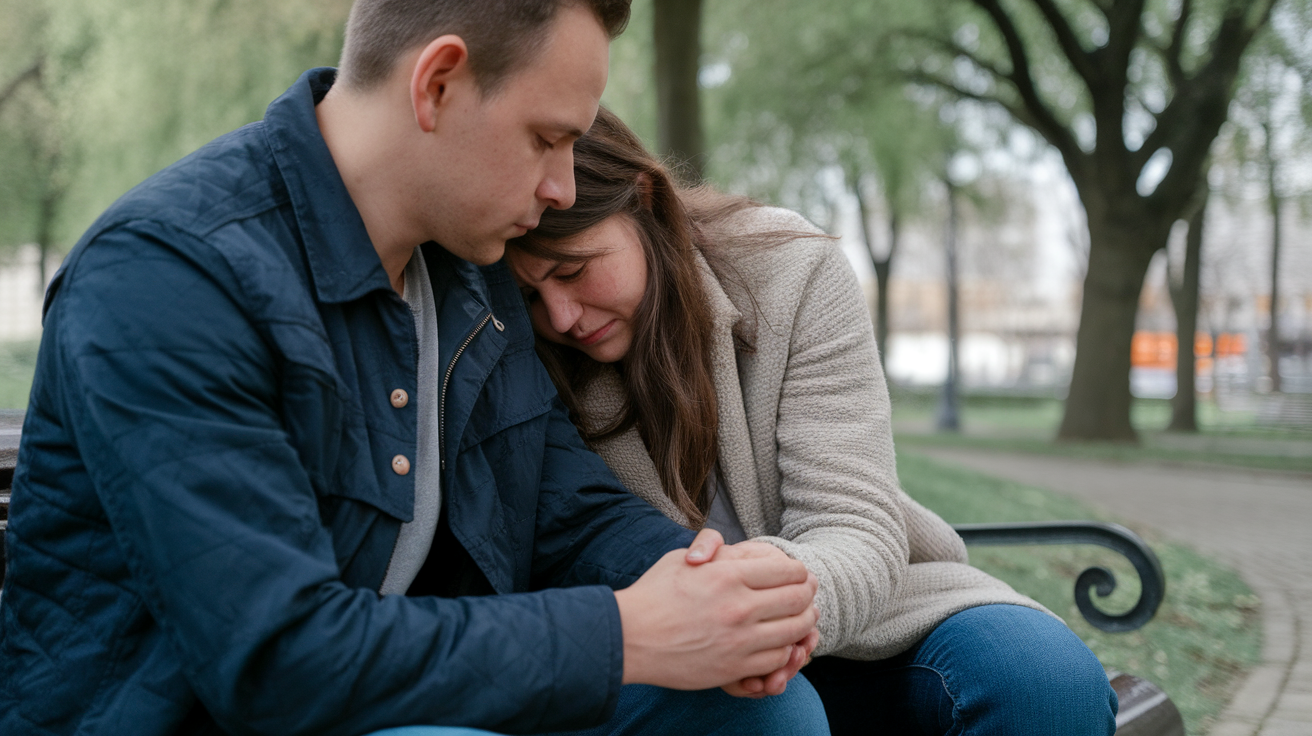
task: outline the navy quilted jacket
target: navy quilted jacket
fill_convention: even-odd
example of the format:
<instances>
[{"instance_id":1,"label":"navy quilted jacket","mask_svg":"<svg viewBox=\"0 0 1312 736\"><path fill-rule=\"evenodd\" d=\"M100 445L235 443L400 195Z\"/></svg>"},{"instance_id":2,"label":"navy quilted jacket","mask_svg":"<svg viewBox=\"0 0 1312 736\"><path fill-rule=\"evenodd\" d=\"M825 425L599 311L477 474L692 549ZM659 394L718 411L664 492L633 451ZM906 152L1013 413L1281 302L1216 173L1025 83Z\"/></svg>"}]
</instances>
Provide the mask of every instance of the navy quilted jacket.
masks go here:
<instances>
[{"instance_id":1,"label":"navy quilted jacket","mask_svg":"<svg viewBox=\"0 0 1312 736\"><path fill-rule=\"evenodd\" d=\"M414 476L394 473L392 458L416 456L415 404L396 409L388 398L398 387L416 396L417 347L410 309L393 291L317 128L313 107L332 83L332 70L312 70L270 107L265 120L224 136L134 189L101 217L67 258L47 297L46 324L15 477L0 620L0 735L357 734L402 724L452 724L521 732L583 727L604 720L615 707L622 669L622 637L612 588L626 586L667 550L688 544L692 535L625 491L578 437L533 351L532 332L517 289L503 265L478 269L430 243L423 246L440 312L440 352L447 384L442 409L442 484L451 529L500 596L456 599L381 597L378 593L401 524L413 514Z\"/></svg>"}]
</instances>

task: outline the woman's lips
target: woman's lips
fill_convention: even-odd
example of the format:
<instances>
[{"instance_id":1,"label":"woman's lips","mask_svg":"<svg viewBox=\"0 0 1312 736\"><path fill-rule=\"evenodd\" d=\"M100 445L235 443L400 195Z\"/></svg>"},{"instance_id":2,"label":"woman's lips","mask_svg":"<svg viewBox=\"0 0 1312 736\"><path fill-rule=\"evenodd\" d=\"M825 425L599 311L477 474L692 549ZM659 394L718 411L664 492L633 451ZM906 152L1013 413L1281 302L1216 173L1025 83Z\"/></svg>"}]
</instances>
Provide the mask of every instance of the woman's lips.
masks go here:
<instances>
[{"instance_id":1,"label":"woman's lips","mask_svg":"<svg viewBox=\"0 0 1312 736\"><path fill-rule=\"evenodd\" d=\"M580 338L575 338L580 345L587 346L594 344L606 336L612 329L618 320L612 320L602 327Z\"/></svg>"}]
</instances>

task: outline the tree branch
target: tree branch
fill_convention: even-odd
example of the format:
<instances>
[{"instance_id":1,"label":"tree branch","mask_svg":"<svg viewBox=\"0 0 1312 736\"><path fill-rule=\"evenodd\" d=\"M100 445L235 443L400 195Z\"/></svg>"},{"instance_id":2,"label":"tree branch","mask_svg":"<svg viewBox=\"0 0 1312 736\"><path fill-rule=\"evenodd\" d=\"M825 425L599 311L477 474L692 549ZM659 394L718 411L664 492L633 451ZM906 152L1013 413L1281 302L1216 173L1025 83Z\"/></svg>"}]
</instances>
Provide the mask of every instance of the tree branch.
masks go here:
<instances>
[{"instance_id":1,"label":"tree branch","mask_svg":"<svg viewBox=\"0 0 1312 736\"><path fill-rule=\"evenodd\" d=\"M1067 19L1052 0L1031 0L1042 14L1055 34L1060 47L1075 71L1090 88L1097 86L1099 72L1090 55L1084 48Z\"/></svg>"},{"instance_id":2,"label":"tree branch","mask_svg":"<svg viewBox=\"0 0 1312 736\"><path fill-rule=\"evenodd\" d=\"M1060 122L1039 96L1035 86L1025 46L1017 27L997 0L972 0L975 4L986 12L1003 38L1012 63L1012 72L1006 76L1014 86L1028 114L1022 116L1012 113L1018 120L1033 128L1058 149L1069 163L1074 163L1082 153L1073 133Z\"/></svg>"},{"instance_id":3,"label":"tree branch","mask_svg":"<svg viewBox=\"0 0 1312 736\"><path fill-rule=\"evenodd\" d=\"M34 63L7 84L0 92L0 111L7 104L24 82L31 81L38 81L42 74L44 62L44 58L38 58Z\"/></svg>"},{"instance_id":4,"label":"tree branch","mask_svg":"<svg viewBox=\"0 0 1312 736\"><path fill-rule=\"evenodd\" d=\"M1172 149L1173 161L1171 169L1152 197L1167 205L1166 198L1191 195L1193 182L1206 161L1212 141L1226 119L1243 55L1255 36L1269 21L1275 0L1264 0L1257 21L1249 25L1248 21L1249 7L1232 8L1223 19L1211 45L1211 53L1206 63L1193 75L1187 78L1166 108L1157 118L1157 127L1147 138L1144 145L1134 156L1134 163L1141 167L1156 150L1164 147ZM1217 89L1227 90L1225 95L1214 94Z\"/></svg>"},{"instance_id":5,"label":"tree branch","mask_svg":"<svg viewBox=\"0 0 1312 736\"><path fill-rule=\"evenodd\" d=\"M920 31L909 31L902 34L907 38L921 41L935 47L947 54L964 58L972 64L993 76L996 81L1002 81L1011 82L1010 75L995 64L981 57L952 40L936 34Z\"/></svg>"},{"instance_id":6,"label":"tree branch","mask_svg":"<svg viewBox=\"0 0 1312 736\"><path fill-rule=\"evenodd\" d=\"M1169 45L1165 51L1164 58L1172 85L1177 89L1185 83L1185 74L1182 61L1183 50L1189 22L1192 16L1193 6L1193 0L1181 0L1181 9Z\"/></svg>"},{"instance_id":7,"label":"tree branch","mask_svg":"<svg viewBox=\"0 0 1312 736\"><path fill-rule=\"evenodd\" d=\"M1104 78L1104 82L1108 87L1119 90L1124 87L1128 78L1129 59L1139 39L1145 0L1115 0L1106 14L1108 22L1108 40L1106 45L1094 53L1102 69L1116 72L1116 78Z\"/></svg>"}]
</instances>

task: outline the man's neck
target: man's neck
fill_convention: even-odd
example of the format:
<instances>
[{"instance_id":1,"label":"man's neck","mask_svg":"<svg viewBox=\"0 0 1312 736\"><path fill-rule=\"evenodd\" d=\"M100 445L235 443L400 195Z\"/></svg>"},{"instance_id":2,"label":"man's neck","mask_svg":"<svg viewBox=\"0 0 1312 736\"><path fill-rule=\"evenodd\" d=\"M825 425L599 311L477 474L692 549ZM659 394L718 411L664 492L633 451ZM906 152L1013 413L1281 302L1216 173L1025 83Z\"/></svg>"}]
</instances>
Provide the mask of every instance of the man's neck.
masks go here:
<instances>
[{"instance_id":1,"label":"man's neck","mask_svg":"<svg viewBox=\"0 0 1312 736\"><path fill-rule=\"evenodd\" d=\"M426 239L407 212L404 176L391 168L390 162L397 160L394 154L389 155L387 150L402 132L392 130L391 114L384 99L371 99L387 92L359 95L333 87L315 109L321 133L350 196L359 212L375 249L394 289L401 294L403 287L403 272L416 247Z\"/></svg>"}]
</instances>

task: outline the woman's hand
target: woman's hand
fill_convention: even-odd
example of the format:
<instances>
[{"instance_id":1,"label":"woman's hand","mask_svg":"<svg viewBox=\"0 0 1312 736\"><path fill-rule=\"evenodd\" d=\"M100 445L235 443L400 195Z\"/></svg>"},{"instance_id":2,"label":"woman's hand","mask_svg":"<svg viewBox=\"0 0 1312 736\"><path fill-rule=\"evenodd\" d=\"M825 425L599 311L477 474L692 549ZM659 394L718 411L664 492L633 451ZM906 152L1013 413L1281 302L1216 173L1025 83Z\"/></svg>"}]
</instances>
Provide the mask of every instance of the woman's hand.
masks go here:
<instances>
[{"instance_id":1,"label":"woman's hand","mask_svg":"<svg viewBox=\"0 0 1312 736\"><path fill-rule=\"evenodd\" d=\"M793 645L788 662L785 666L765 676L751 677L723 686L724 691L736 697L759 698L781 694L785 691L787 683L809 662L819 640L818 631L812 630L805 638ZM699 565L718 560L781 557L787 557L782 551L770 544L748 541L733 545L725 545L721 533L711 529L703 529L695 539L684 559L690 565Z\"/></svg>"},{"instance_id":2,"label":"woman's hand","mask_svg":"<svg viewBox=\"0 0 1312 736\"><path fill-rule=\"evenodd\" d=\"M712 531L699 536L696 559L709 554L714 564L687 561L691 551L671 551L630 587L615 592L624 631L624 683L643 683L688 690L730 685L735 693L762 695L781 690L806 657L797 647L814 633L818 613L813 604L817 580L800 562L754 545L745 548L725 547L718 534ZM754 678L763 681L753 690L738 685Z\"/></svg>"}]
</instances>

